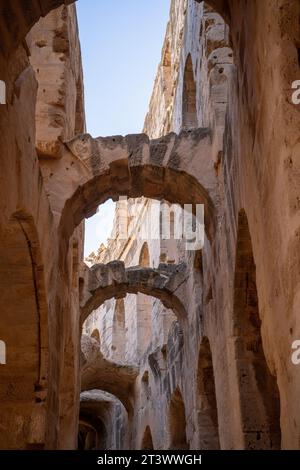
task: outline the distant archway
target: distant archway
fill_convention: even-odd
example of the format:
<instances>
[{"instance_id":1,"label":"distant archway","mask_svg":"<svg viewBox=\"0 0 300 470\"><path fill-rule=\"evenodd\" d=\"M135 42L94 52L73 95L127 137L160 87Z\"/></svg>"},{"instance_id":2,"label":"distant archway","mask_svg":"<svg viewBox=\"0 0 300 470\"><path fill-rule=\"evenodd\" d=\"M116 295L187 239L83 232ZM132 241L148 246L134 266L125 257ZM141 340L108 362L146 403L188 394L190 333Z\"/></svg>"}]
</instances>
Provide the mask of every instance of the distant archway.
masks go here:
<instances>
[{"instance_id":1,"label":"distant archway","mask_svg":"<svg viewBox=\"0 0 300 470\"><path fill-rule=\"evenodd\" d=\"M151 430L149 426L146 426L143 436L141 446L141 450L154 450L152 435Z\"/></svg>"},{"instance_id":2,"label":"distant archway","mask_svg":"<svg viewBox=\"0 0 300 470\"><path fill-rule=\"evenodd\" d=\"M181 392L180 392L179 388L176 388L171 397L170 403L169 414L169 426L170 440L169 449L176 450L185 450L189 449L186 434L186 421L185 408Z\"/></svg>"},{"instance_id":3,"label":"distant archway","mask_svg":"<svg viewBox=\"0 0 300 470\"><path fill-rule=\"evenodd\" d=\"M139 259L139 265L143 267L150 267L150 257L148 243L146 242L145 241L141 249Z\"/></svg>"},{"instance_id":4,"label":"distant archway","mask_svg":"<svg viewBox=\"0 0 300 470\"><path fill-rule=\"evenodd\" d=\"M197 108L197 103L196 96L197 90L196 83L194 78L193 65L190 53L187 57L184 72L183 84L182 105L182 129L190 129L198 127Z\"/></svg>"},{"instance_id":5,"label":"distant archway","mask_svg":"<svg viewBox=\"0 0 300 470\"><path fill-rule=\"evenodd\" d=\"M101 390L89 390L91 391L82 392L80 396L80 408L79 439L80 448L83 449L83 445L85 441L86 428L81 425L90 426L95 430L94 448L98 450L103 450L107 449L114 450L119 450L128 448L129 440L128 415L123 405L115 396Z\"/></svg>"},{"instance_id":6,"label":"distant archway","mask_svg":"<svg viewBox=\"0 0 300 470\"><path fill-rule=\"evenodd\" d=\"M115 307L114 312L112 330L112 346L113 352L112 356L115 361L124 361L126 345L126 339L125 316L125 308L124 299L116 299Z\"/></svg>"},{"instance_id":7,"label":"distant archway","mask_svg":"<svg viewBox=\"0 0 300 470\"><path fill-rule=\"evenodd\" d=\"M199 449L204 450L216 450L220 449L218 422L218 415L215 388L214 372L213 367L212 356L209 341L206 336L202 341L200 346L198 363L197 382L197 417L199 433Z\"/></svg>"},{"instance_id":8,"label":"distant archway","mask_svg":"<svg viewBox=\"0 0 300 470\"><path fill-rule=\"evenodd\" d=\"M47 362L48 350L48 318L44 284L44 273L39 246L38 237L32 217L23 213L17 213L10 220L5 234L0 239L0 337L6 346L6 364L1 366L0 397L0 419L1 423L0 448L9 449L43 448L45 441L45 430L44 426L36 427L36 421L45 422L48 366ZM16 430L12 434L11 429Z\"/></svg>"},{"instance_id":9,"label":"distant archway","mask_svg":"<svg viewBox=\"0 0 300 470\"><path fill-rule=\"evenodd\" d=\"M241 209L238 219L234 295L234 334L236 338L235 344L237 363L236 361L239 386L242 421L242 427L245 449L279 449L281 441L280 420L280 400L276 377L272 376L267 364L264 353L261 335L261 324L256 282L256 268L254 260L251 239L246 212Z\"/></svg>"},{"instance_id":10,"label":"distant archway","mask_svg":"<svg viewBox=\"0 0 300 470\"><path fill-rule=\"evenodd\" d=\"M94 450L98 449L98 438L99 428L102 428L101 424L102 424L100 420L98 420L99 422L97 426L97 429L88 422L83 421L85 420L80 419L79 421L78 444L78 450Z\"/></svg>"},{"instance_id":11,"label":"distant archway","mask_svg":"<svg viewBox=\"0 0 300 470\"><path fill-rule=\"evenodd\" d=\"M125 408L130 417L133 413L133 389L136 378L138 375L138 367L131 365L117 363L109 359L105 358L101 351L97 342L87 335L82 335L81 342L81 349L82 355L81 366L81 388L82 392L94 390L100 390L111 394L118 398Z\"/></svg>"}]
</instances>

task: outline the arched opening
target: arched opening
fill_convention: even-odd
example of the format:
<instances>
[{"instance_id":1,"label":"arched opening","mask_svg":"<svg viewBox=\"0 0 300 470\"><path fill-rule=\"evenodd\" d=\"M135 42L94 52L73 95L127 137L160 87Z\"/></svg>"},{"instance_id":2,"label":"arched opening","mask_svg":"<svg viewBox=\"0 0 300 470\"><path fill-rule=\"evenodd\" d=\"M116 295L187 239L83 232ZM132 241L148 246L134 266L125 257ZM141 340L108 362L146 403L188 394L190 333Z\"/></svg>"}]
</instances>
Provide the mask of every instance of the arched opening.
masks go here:
<instances>
[{"instance_id":1,"label":"arched opening","mask_svg":"<svg viewBox=\"0 0 300 470\"><path fill-rule=\"evenodd\" d=\"M143 435L141 446L141 450L154 450L152 435L149 425L148 427L147 425Z\"/></svg>"},{"instance_id":2,"label":"arched opening","mask_svg":"<svg viewBox=\"0 0 300 470\"><path fill-rule=\"evenodd\" d=\"M184 402L179 388L176 388L171 397L169 412L169 422L170 442L169 449L176 450L186 450L190 448L187 442L186 431L186 419Z\"/></svg>"},{"instance_id":3,"label":"arched opening","mask_svg":"<svg viewBox=\"0 0 300 470\"><path fill-rule=\"evenodd\" d=\"M145 353L149 346L151 342L152 338L152 310L153 298L144 294L139 292L136 299L137 331L137 353L139 358ZM147 242L145 242L142 247L139 258L139 265L146 268L150 267L150 261L149 248Z\"/></svg>"},{"instance_id":4,"label":"arched opening","mask_svg":"<svg viewBox=\"0 0 300 470\"><path fill-rule=\"evenodd\" d=\"M182 107L182 129L198 128L197 108L196 85L194 77L193 66L191 55L189 54L186 61L184 72L183 84Z\"/></svg>"},{"instance_id":5,"label":"arched opening","mask_svg":"<svg viewBox=\"0 0 300 470\"><path fill-rule=\"evenodd\" d=\"M108 359L121 364L129 364L141 362L146 359L146 355L151 351L152 345L163 344L166 340L170 327L177 318L175 317L182 317L183 323L186 318L186 314L179 305L176 312L176 298L172 301L167 301L168 308L166 308L166 303L162 302L156 292L150 288L148 292L142 291L146 297L150 299L154 309L156 329L153 332L154 336L146 329L144 336L148 341L148 345L146 351L138 349L137 320L137 310L138 288L130 290L128 285L125 286L125 290L120 286L116 285L106 288L100 288L95 290L94 295L97 297L91 305L87 305L82 312L82 319L83 323L82 330L83 335L91 337L91 333L95 328L99 331L101 331L100 346L101 353ZM119 331L116 326L116 319L121 317L121 327ZM130 272L134 274L134 269L128 268ZM150 279L154 279L153 278L150 270ZM129 290L129 295L125 295L127 290ZM122 298L117 298L122 294ZM152 336L152 342L149 341ZM116 295L116 299L112 298Z\"/></svg>"},{"instance_id":6,"label":"arched opening","mask_svg":"<svg viewBox=\"0 0 300 470\"><path fill-rule=\"evenodd\" d=\"M97 435L97 431L94 427L87 423L85 423L81 418L79 422L78 443L78 450L94 450L98 449Z\"/></svg>"},{"instance_id":7,"label":"arched opening","mask_svg":"<svg viewBox=\"0 0 300 470\"><path fill-rule=\"evenodd\" d=\"M196 213L197 204L204 204L204 211L205 229L207 236L211 241L214 230L214 203L210 196L214 196L215 176L213 164L207 164L211 150L211 131L206 128L193 130L190 134L183 132L176 136L171 134L151 142L145 134L122 137L92 138L88 133L65 143L66 160L80 176L69 192L64 194L59 231L61 239L61 252L65 250L71 235L84 218L89 218L96 213L98 207L109 199L117 200L121 195L132 199L142 197L153 199L160 201L164 200L180 206L191 203L193 215ZM63 171L57 175L57 184L62 184L66 176ZM178 153L178 148L185 148L184 155ZM205 187L208 181L214 182L209 189ZM147 161L142 160L142 155L147 155ZM189 174L191 168L195 168L193 175ZM133 159L132 155L138 155L137 160ZM117 153L122 148L122 154ZM158 152L160 157L158 162L157 157Z\"/></svg>"},{"instance_id":8,"label":"arched opening","mask_svg":"<svg viewBox=\"0 0 300 470\"><path fill-rule=\"evenodd\" d=\"M41 264L38 241L32 219L24 215L19 214L11 219L6 232L0 241L0 336L2 343L6 346L3 351L5 363L1 368L0 395L0 419L1 423L0 448L8 449L43 448L45 441L45 422L47 387L47 348L48 344L47 327L47 308L44 295L43 268Z\"/></svg>"},{"instance_id":9,"label":"arched opening","mask_svg":"<svg viewBox=\"0 0 300 470\"><path fill-rule=\"evenodd\" d=\"M113 351L112 358L116 361L124 361L125 352L126 346L126 341L125 318L125 310L124 299L117 299L115 305L113 320L112 331L112 343L111 348Z\"/></svg>"},{"instance_id":10,"label":"arched opening","mask_svg":"<svg viewBox=\"0 0 300 470\"><path fill-rule=\"evenodd\" d=\"M133 388L138 372L137 364L127 363L116 363L103 354L96 342L91 339L88 335L83 335L81 339L82 365L81 370L81 388L82 392L99 391L109 393L119 400L124 406L129 416L132 417L133 413Z\"/></svg>"},{"instance_id":11,"label":"arched opening","mask_svg":"<svg viewBox=\"0 0 300 470\"><path fill-rule=\"evenodd\" d=\"M264 353L261 334L261 324L256 282L256 268L254 260L251 239L246 212L241 209L238 219L237 246L235 272L234 299L234 331L237 362L237 369L239 386L242 421L242 428L245 449L279 449L281 441L280 420L280 400L276 377L272 376L268 367Z\"/></svg>"},{"instance_id":12,"label":"arched opening","mask_svg":"<svg viewBox=\"0 0 300 470\"><path fill-rule=\"evenodd\" d=\"M211 350L208 338L204 337L201 343L198 362L197 385L197 415L199 434L199 449L204 450L217 450L220 448L218 424L218 416L213 365Z\"/></svg>"},{"instance_id":13,"label":"arched opening","mask_svg":"<svg viewBox=\"0 0 300 470\"><path fill-rule=\"evenodd\" d=\"M94 265L88 272L85 290L81 304L81 321L82 323L97 309L108 299L124 297L128 294L133 294L142 293L160 300L167 309L172 308L178 319L184 321L187 317L187 313L180 296L177 291L173 291L170 287L178 282L179 283L183 280L186 272L186 265L183 263L176 265L163 265L157 269L134 267L125 268L124 263L120 261L115 261L104 265Z\"/></svg>"},{"instance_id":14,"label":"arched opening","mask_svg":"<svg viewBox=\"0 0 300 470\"><path fill-rule=\"evenodd\" d=\"M113 395L102 390L96 389L85 391L80 394L80 418L78 432L78 450L93 450L91 449L103 450L107 449L114 450L127 449L129 439L128 430L128 415L122 403Z\"/></svg>"},{"instance_id":15,"label":"arched opening","mask_svg":"<svg viewBox=\"0 0 300 470\"><path fill-rule=\"evenodd\" d=\"M150 259L148 243L146 242L145 242L142 247L139 258L139 265L143 267L150 267Z\"/></svg>"}]
</instances>

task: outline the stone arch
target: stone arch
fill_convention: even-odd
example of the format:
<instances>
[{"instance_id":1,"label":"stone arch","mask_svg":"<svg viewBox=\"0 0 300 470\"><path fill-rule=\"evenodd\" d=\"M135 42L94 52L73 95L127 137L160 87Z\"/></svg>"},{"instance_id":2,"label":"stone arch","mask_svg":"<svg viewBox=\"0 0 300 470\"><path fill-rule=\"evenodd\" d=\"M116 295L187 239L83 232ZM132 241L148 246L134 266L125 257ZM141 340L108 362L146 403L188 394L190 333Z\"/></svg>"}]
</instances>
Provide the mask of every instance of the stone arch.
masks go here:
<instances>
[{"instance_id":1,"label":"stone arch","mask_svg":"<svg viewBox=\"0 0 300 470\"><path fill-rule=\"evenodd\" d=\"M246 449L279 449L281 440L280 419L280 400L276 377L272 376L268 367L264 353L261 332L261 325L256 280L256 269L247 217L245 211L241 210L238 217L238 223L234 291L234 322L235 350L240 399L243 438Z\"/></svg>"},{"instance_id":2,"label":"stone arch","mask_svg":"<svg viewBox=\"0 0 300 470\"><path fill-rule=\"evenodd\" d=\"M183 82L182 103L182 129L190 129L198 127L197 108L197 89L195 80L194 75L192 59L190 54L188 54L185 65L184 72Z\"/></svg>"},{"instance_id":3,"label":"stone arch","mask_svg":"<svg viewBox=\"0 0 300 470\"><path fill-rule=\"evenodd\" d=\"M126 340L125 317L125 306L124 299L116 299L115 307L114 312L112 330L112 340L113 356L114 360L124 360L125 351L126 347Z\"/></svg>"},{"instance_id":4,"label":"stone arch","mask_svg":"<svg viewBox=\"0 0 300 470\"><path fill-rule=\"evenodd\" d=\"M185 407L182 395L178 386L173 393L171 397L169 411L169 428L170 440L169 449L176 450L188 450L189 448L186 435L186 422Z\"/></svg>"},{"instance_id":5,"label":"stone arch","mask_svg":"<svg viewBox=\"0 0 300 470\"><path fill-rule=\"evenodd\" d=\"M75 228L85 218L91 217L97 210L98 206L110 198L116 200L121 196L135 198L143 196L151 199L164 200L182 206L186 204L192 204L196 213L196 204L204 204L205 208L204 214L206 234L210 239L213 235L214 229L214 206L218 198L217 183L211 153L211 130L200 128L192 131L183 131L178 135L172 133L162 138L151 141L145 134L131 135L125 137L117 136L106 138L93 138L88 134L81 135L69 142L65 143L66 153L64 157L65 163L59 172L53 176L57 181L57 187L61 189L61 215L59 231L63 242L62 251L65 251L69 240ZM66 173L70 182L68 188L63 182L67 180ZM190 174L190 168L193 168L193 174ZM72 175L68 171L72 167Z\"/></svg>"},{"instance_id":6,"label":"stone arch","mask_svg":"<svg viewBox=\"0 0 300 470\"><path fill-rule=\"evenodd\" d=\"M199 353L197 376L197 395L196 399L197 413L197 418L199 433L199 449L204 450L216 450L220 449L218 419L218 414L216 397L214 373L211 349L209 341L207 337L204 337L201 343Z\"/></svg>"},{"instance_id":7,"label":"stone arch","mask_svg":"<svg viewBox=\"0 0 300 470\"><path fill-rule=\"evenodd\" d=\"M128 415L123 405L117 397L101 390L91 390L80 393L80 409L79 438L81 429L80 423L90 425L95 429L96 435L96 449L105 449L118 450L128 448L129 438ZM81 446L83 442L85 439L81 439ZM85 434L85 428L82 433Z\"/></svg>"},{"instance_id":8,"label":"stone arch","mask_svg":"<svg viewBox=\"0 0 300 470\"><path fill-rule=\"evenodd\" d=\"M78 450L94 450L98 449L98 439L99 427L102 428L103 424L101 420L97 419L98 423L94 426L88 421L86 421L81 418L79 420L78 444Z\"/></svg>"},{"instance_id":9,"label":"stone arch","mask_svg":"<svg viewBox=\"0 0 300 470\"><path fill-rule=\"evenodd\" d=\"M138 372L138 368L134 366L130 366L115 362L104 357L97 342L93 339L86 335L82 335L81 342L82 359L81 378L81 388L82 392L86 392L94 390L100 390L114 395L124 406L130 418L133 416L133 388Z\"/></svg>"},{"instance_id":10,"label":"stone arch","mask_svg":"<svg viewBox=\"0 0 300 470\"><path fill-rule=\"evenodd\" d=\"M186 270L186 266L184 263L177 265L167 265L161 264L158 269L135 267L125 268L123 261L114 261L107 264L98 264L94 266L86 271L86 289L81 304L81 322L83 323L89 315L107 300L113 297L119 298L128 294L136 294L139 292L160 299L165 307L172 309L183 322L188 317L181 296L184 298L183 285L187 275Z\"/></svg>"},{"instance_id":11,"label":"stone arch","mask_svg":"<svg viewBox=\"0 0 300 470\"><path fill-rule=\"evenodd\" d=\"M147 425L144 431L142 440L141 445L141 450L154 450L152 435L150 427Z\"/></svg>"},{"instance_id":12,"label":"stone arch","mask_svg":"<svg viewBox=\"0 0 300 470\"><path fill-rule=\"evenodd\" d=\"M10 219L6 232L1 236L0 245L0 308L1 312L0 327L0 338L6 343L6 365L1 369L0 402L0 412L2 427L0 439L0 448L9 449L32 448L37 446L42 447L45 442L45 430L43 426L38 429L35 422L39 421L43 423L46 411L47 385L48 366L47 362L48 350L48 318L46 297L44 283L44 273L37 232L32 217L23 213L17 213ZM19 430L13 433L8 431L12 429Z\"/></svg>"}]
</instances>

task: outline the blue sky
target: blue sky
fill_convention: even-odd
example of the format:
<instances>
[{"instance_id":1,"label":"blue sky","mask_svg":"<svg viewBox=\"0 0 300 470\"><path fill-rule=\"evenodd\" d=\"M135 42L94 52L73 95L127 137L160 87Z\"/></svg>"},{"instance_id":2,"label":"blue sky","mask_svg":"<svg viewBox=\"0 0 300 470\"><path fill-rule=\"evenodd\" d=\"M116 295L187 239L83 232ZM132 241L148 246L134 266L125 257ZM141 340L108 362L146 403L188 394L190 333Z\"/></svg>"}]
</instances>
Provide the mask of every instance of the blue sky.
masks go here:
<instances>
[{"instance_id":1,"label":"blue sky","mask_svg":"<svg viewBox=\"0 0 300 470\"><path fill-rule=\"evenodd\" d=\"M170 0L77 0L77 11L83 61L87 130L93 137L141 132L148 106L161 53L162 46L169 14ZM101 242L105 242L111 232L114 208L114 204L110 201L100 207L98 214L86 222L86 232L85 255L98 248Z\"/></svg>"}]
</instances>

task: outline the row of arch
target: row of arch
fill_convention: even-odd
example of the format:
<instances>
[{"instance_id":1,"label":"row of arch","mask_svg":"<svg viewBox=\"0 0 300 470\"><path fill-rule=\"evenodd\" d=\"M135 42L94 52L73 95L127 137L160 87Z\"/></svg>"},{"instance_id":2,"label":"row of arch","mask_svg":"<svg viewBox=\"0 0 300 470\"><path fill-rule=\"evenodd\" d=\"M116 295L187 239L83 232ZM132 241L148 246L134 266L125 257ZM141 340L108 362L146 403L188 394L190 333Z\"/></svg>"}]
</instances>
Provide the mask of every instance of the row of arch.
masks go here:
<instances>
[{"instance_id":1,"label":"row of arch","mask_svg":"<svg viewBox=\"0 0 300 470\"><path fill-rule=\"evenodd\" d=\"M203 337L201 344L199 354L197 373L196 408L196 426L198 429L198 444L197 448L203 450L216 450L220 449L220 444L218 424L218 417L215 384L211 349L208 337ZM167 415L168 425L168 433L169 439L168 448L174 450L187 450L191 447L188 442L186 428L187 428L185 404L180 388L176 387L169 399L169 407ZM140 448L143 450L150 450L155 448L153 442L153 434L149 425L147 425L144 431Z\"/></svg>"},{"instance_id":2,"label":"row of arch","mask_svg":"<svg viewBox=\"0 0 300 470\"><path fill-rule=\"evenodd\" d=\"M199 449L205 450L220 449L218 429L218 419L214 376L211 350L208 338L204 337L201 343L197 372L197 388L196 392L197 420L197 426L199 430ZM168 449L183 450L189 449L189 445L186 432L186 414L184 400L180 388L176 387L169 399L168 412ZM81 423L79 429L80 429L79 438L82 438L81 434L83 433L85 442L87 434L92 435L98 439L97 434L100 434L103 438L103 426L98 426L93 422L96 420L90 420L85 416L86 423ZM141 441L140 448L144 450L154 449L151 427L147 425ZM117 396L131 417L131 407L128 408L128 395L125 403L121 395ZM95 407L103 405L97 398L95 401L90 400L90 412ZM104 390L111 393L112 389L105 389L104 385ZM81 420L83 418L82 407L81 408ZM92 393L98 392L94 389ZM125 383L121 386L126 387ZM92 426L93 430L88 428ZM93 443L96 445L94 438ZM90 392L83 392L83 394Z\"/></svg>"},{"instance_id":3,"label":"row of arch","mask_svg":"<svg viewBox=\"0 0 300 470\"><path fill-rule=\"evenodd\" d=\"M42 392L46 384L47 366L44 357L47 340L47 325L46 312L42 294L42 267L38 268L38 241L34 239L34 229L30 224L30 220L23 217L22 222L13 220L9 237L1 245L1 268L9 283L13 283L16 295L12 296L11 286L1 285L2 312L7 312L8 318L2 316L0 335L6 343L8 359L1 387L1 394L9 400L24 402L28 389L28 400L38 404L46 399ZM234 323L235 327L237 367L244 441L246 448L280 448L280 401L276 379L270 372L265 358L261 336L261 322L259 312L255 268L251 240L246 214L242 209L238 222L234 299ZM202 384L202 391L198 393L203 397L202 412L209 410L204 420L206 430L209 422L215 436L212 441L216 447L218 440L216 430L217 419L214 392L210 396L205 386L212 375L212 362L210 350L207 342L202 344L201 355L204 359L206 379ZM24 327L29 333L29 339L22 335L23 339L13 344L7 330L7 323L11 317L11 309L18 314L13 324L10 322L10 333L14 333L19 337L20 324L26 320ZM27 311L36 312L36 317L31 319L27 316ZM15 384L14 393L10 395L9 384ZM18 256L18 263L13 263L9 256ZM22 382L22 392L20 397L16 391ZM20 383L16 373L19 369L23 380ZM24 364L14 362L14 356L18 361L27 360ZM26 291L26 301L19 294ZM22 302L23 310L15 302ZM17 353L12 352L14 348L19 348ZM33 296L27 296L30 289ZM214 391L214 386L210 385L209 389ZM26 302L33 302L32 307ZM33 358L28 363L28 357ZM153 291L152 296L158 295Z\"/></svg>"},{"instance_id":4,"label":"row of arch","mask_svg":"<svg viewBox=\"0 0 300 470\"><path fill-rule=\"evenodd\" d=\"M256 270L253 255L251 240L246 214L243 209L239 214L238 224L234 292L234 319L233 317L235 344L236 369L239 394L239 404L241 420L241 435L244 449L279 449L281 441L280 422L280 403L279 392L276 379L270 372L264 353L261 335L261 329L256 282ZM218 404L215 385L213 359L209 341L206 336L202 341L200 346L197 379L197 417L199 432L199 449L217 449L221 446L218 424ZM189 448L185 432L186 423L184 402L180 390L176 389L170 400L170 429L174 430L173 439L171 431L170 448L179 449ZM151 430L148 425L144 433L142 448L153 448L153 440Z\"/></svg>"}]
</instances>

